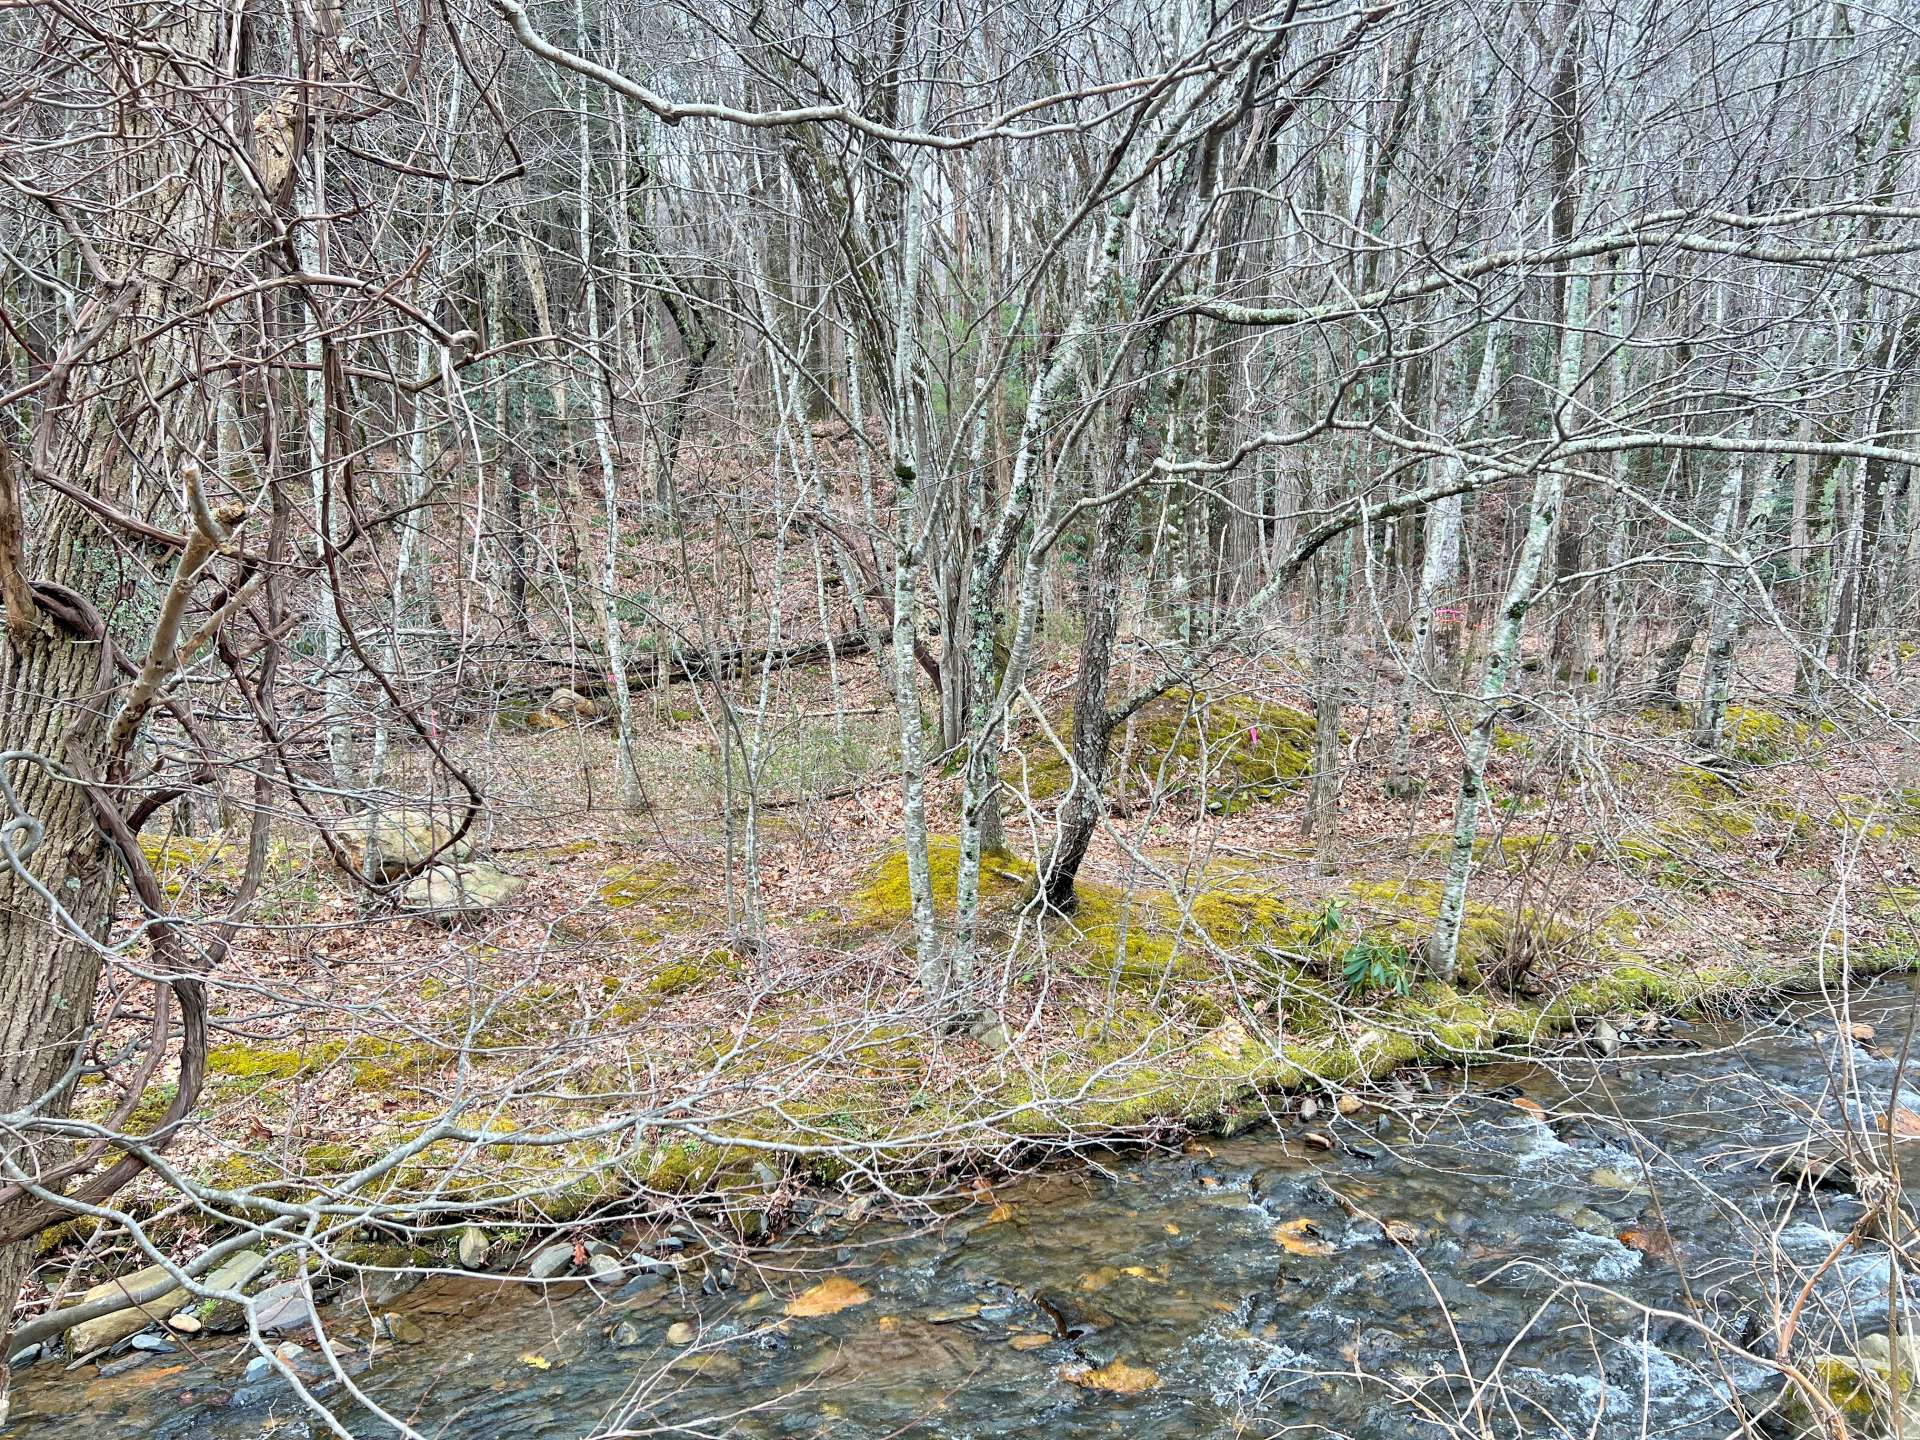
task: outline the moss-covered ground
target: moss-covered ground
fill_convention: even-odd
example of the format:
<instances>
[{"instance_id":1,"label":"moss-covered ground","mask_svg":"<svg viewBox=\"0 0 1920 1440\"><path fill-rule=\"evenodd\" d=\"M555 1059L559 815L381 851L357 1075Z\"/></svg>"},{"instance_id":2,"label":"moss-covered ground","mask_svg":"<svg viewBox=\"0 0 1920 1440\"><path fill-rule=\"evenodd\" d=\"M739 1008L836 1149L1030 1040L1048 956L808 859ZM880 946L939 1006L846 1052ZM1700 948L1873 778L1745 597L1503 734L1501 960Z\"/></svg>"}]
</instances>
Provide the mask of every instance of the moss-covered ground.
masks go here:
<instances>
[{"instance_id":1,"label":"moss-covered ground","mask_svg":"<svg viewBox=\"0 0 1920 1440\"><path fill-rule=\"evenodd\" d=\"M1338 867L1324 875L1295 826L1312 755L1311 719L1277 698L1172 694L1144 710L1117 756L1116 821L1089 858L1071 914L1048 910L1034 883L1048 832L1009 818L1008 851L985 859L980 972L992 1022L950 1027L917 991L907 869L892 811L848 807L771 824L760 887L750 896L710 834L692 851L666 849L638 829L590 840L537 832L510 863L536 878L528 899L486 923L448 931L413 921L411 949L395 954L392 925L356 924L336 881L277 848L281 901L305 920L345 916L277 952L260 950L221 1009L201 1115L177 1148L182 1166L230 1204L350 1195L537 1231L604 1210L709 1200L727 1215L776 1206L795 1180L831 1184L884 1174L896 1189L1073 1145L1238 1123L1277 1090L1361 1088L1400 1067L1550 1052L1591 1017L1733 1008L1810 981L1914 964L1917 883L1900 865L1920 827L1920 789L1841 759L1846 739L1831 726L1741 706L1728 761L1699 765L1668 712L1629 723L1597 774L1542 721L1502 723L1489 780L1497 802L1480 836L1455 981L1442 984L1424 963L1450 847L1447 786L1407 805L1377 801L1365 770L1347 776ZM148 852L177 895L231 883L237 858L227 842L173 839ZM1072 782L1059 754L1027 732L1002 773L1044 807ZM949 834L929 845L933 900L944 925L953 905L959 849ZM1835 921L1839 866L1862 852L1885 859L1885 884L1847 872L1856 904ZM77 1108L104 1115L125 1097L90 1078ZM1420 741L1443 782L1448 732L1430 722ZM169 1098L157 1084L135 1111L152 1121Z\"/></svg>"}]
</instances>

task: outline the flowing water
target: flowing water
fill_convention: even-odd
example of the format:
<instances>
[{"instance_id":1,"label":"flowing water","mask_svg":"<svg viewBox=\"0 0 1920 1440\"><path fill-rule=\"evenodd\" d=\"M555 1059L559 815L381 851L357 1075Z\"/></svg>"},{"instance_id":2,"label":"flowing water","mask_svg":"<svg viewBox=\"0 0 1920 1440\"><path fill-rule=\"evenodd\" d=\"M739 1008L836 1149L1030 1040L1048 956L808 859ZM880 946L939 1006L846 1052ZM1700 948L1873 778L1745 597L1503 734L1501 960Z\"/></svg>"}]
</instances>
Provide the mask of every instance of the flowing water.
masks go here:
<instances>
[{"instance_id":1,"label":"flowing water","mask_svg":"<svg viewBox=\"0 0 1920 1440\"><path fill-rule=\"evenodd\" d=\"M1889 1274L1884 1246L1840 1244L1863 1210L1853 1193L1781 1183L1767 1152L1848 1117L1867 1136L1890 1097L1920 1112L1920 1096L1895 1090L1914 988L1892 980L1850 1002L1880 1038L1844 1036L1821 1006L1796 1005L1788 1022L1708 1027L1614 1059L1415 1078L1388 1107L1316 1122L1338 1148L1306 1144L1301 1125L1051 1173L1001 1187L912 1232L872 1224L735 1258L724 1290L721 1257L681 1254L679 1271L639 1279L612 1305L579 1285L543 1296L527 1285L437 1277L393 1303L425 1336L408 1345L354 1341L353 1306L336 1305L330 1329L366 1394L428 1435L493 1440L570 1440L589 1435L885 1437L1335 1435L1376 1440L1447 1436L1713 1437L1734 1430L1733 1408L1763 1409L1780 1385L1769 1369L1701 1332L1770 1355L1777 1316L1828 1257L1797 1320L1801 1345L1886 1323ZM232 1341L152 1357L111 1375L46 1359L19 1375L9 1440L290 1436L327 1433L277 1377L247 1379ZM336 1387L326 1392L356 1438L395 1433ZM667 1343L675 1321L698 1333L690 1348Z\"/></svg>"}]
</instances>

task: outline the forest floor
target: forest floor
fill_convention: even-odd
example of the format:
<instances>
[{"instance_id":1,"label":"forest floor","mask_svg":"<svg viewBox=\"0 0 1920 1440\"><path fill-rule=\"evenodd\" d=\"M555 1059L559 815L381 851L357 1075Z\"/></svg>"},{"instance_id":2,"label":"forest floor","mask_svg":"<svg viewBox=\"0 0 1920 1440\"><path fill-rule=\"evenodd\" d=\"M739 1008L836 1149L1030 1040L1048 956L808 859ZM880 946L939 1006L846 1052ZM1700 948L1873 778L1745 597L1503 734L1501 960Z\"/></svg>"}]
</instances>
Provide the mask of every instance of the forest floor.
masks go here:
<instances>
[{"instance_id":1,"label":"forest floor","mask_svg":"<svg viewBox=\"0 0 1920 1440\"><path fill-rule=\"evenodd\" d=\"M1425 792L1409 802L1383 793L1394 698L1390 676L1361 669L1351 687L1332 874L1300 828L1311 741L1297 675L1252 667L1156 703L1123 736L1111 825L1095 844L1075 914L1042 913L1030 884L1066 769L1031 716L1009 746L1004 774L1030 801L1006 807L1009 854L989 861L983 979L999 1022L951 1034L915 992L891 717L871 662L843 664L836 693L820 670L794 672L763 728L756 891L745 885L745 811L727 817L709 693L684 685L647 694L636 744L652 803L638 815L618 806L610 724L523 717L455 733L461 759L493 780L481 851L528 883L500 910L451 924L370 903L302 836L276 848L264 907L219 975L208 1094L170 1155L236 1206L246 1197L378 1197L429 1251L477 1215L514 1241L675 1212L723 1215L754 1237L805 1187L947 1191L1073 1146L1278 1120L1312 1131L1312 1108L1417 1061L1458 1064L1659 1033L1664 1017L1917 962L1920 773L1893 730L1864 713L1808 720L1749 680L1731 717L1733 763L1703 770L1689 750L1685 714L1663 709L1581 716L1547 696L1502 721L1457 985L1427 978L1416 959L1436 907L1457 785L1458 742L1438 713L1422 717L1415 758ZM155 838L151 849L183 914L214 910L235 879L238 847L217 836ZM1063 658L1031 687L1061 736L1072 666ZM952 906L954 845L935 839L936 901ZM464 1132L405 1156L396 1149L451 1114ZM1885 675L1880 691L1894 713L1913 713L1904 679ZM950 776L929 795L936 830L956 809ZM70 1259L92 1227L68 1226L48 1241ZM189 1239L218 1225L204 1215L167 1222ZM102 1082L82 1105L100 1114L121 1098Z\"/></svg>"}]
</instances>

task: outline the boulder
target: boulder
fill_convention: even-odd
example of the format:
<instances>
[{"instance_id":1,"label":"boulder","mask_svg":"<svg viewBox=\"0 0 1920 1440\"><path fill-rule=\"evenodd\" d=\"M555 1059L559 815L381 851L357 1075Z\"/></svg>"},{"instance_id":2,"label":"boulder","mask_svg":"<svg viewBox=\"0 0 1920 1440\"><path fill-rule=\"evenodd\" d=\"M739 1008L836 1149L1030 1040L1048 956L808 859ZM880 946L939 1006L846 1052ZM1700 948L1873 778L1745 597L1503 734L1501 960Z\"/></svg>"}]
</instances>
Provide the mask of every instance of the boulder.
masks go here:
<instances>
[{"instance_id":1,"label":"boulder","mask_svg":"<svg viewBox=\"0 0 1920 1440\"><path fill-rule=\"evenodd\" d=\"M545 707L548 712L555 715L583 720L592 720L600 716L600 707L591 700L571 689L563 687L554 690Z\"/></svg>"},{"instance_id":2,"label":"boulder","mask_svg":"<svg viewBox=\"0 0 1920 1440\"><path fill-rule=\"evenodd\" d=\"M353 817L343 823L337 837L344 854L357 872L386 883L417 873L431 862L458 862L471 854L471 831L448 849L461 815L454 812L437 812L414 808L399 808Z\"/></svg>"},{"instance_id":3,"label":"boulder","mask_svg":"<svg viewBox=\"0 0 1920 1440\"><path fill-rule=\"evenodd\" d=\"M246 1250L229 1257L207 1277L206 1285L210 1290L241 1291L266 1267L266 1259L258 1251ZM209 1310L198 1313L205 1329L217 1333L229 1333L246 1328L245 1313L238 1304L230 1301L220 1301Z\"/></svg>"},{"instance_id":4,"label":"boulder","mask_svg":"<svg viewBox=\"0 0 1920 1440\"><path fill-rule=\"evenodd\" d=\"M459 864L439 864L414 877L401 893L402 904L406 909L447 919L483 913L498 907L518 895L527 882L522 878L510 875L487 862L470 862Z\"/></svg>"}]
</instances>

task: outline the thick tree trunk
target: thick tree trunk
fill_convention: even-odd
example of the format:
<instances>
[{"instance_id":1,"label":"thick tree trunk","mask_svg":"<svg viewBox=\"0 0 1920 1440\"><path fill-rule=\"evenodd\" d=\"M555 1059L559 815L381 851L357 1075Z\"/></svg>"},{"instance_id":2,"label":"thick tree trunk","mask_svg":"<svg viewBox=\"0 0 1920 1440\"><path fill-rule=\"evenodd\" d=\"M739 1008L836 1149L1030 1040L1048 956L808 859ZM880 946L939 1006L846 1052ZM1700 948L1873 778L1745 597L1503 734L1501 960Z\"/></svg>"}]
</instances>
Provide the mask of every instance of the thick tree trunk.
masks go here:
<instances>
[{"instance_id":1,"label":"thick tree trunk","mask_svg":"<svg viewBox=\"0 0 1920 1440\"><path fill-rule=\"evenodd\" d=\"M43 611L37 628L21 649L0 642L0 777L5 783L0 839L11 853L0 869L0 1116L17 1116L31 1108L39 1119L57 1119L68 1112L73 1094L70 1068L90 1022L101 960L94 939L104 933L113 883L112 861L77 775L98 775L102 763L109 677L104 673L102 635L77 632ZM68 1158L64 1146L43 1154L11 1124L0 1125L0 1189L39 1175L51 1158ZM12 1310L33 1257L30 1243L0 1241L0 1358L4 1357ZM27 1203L0 1204L0 1235ZM6 1367L0 1362L0 1421L4 1420ZM97 621L90 605L76 611Z\"/></svg>"}]
</instances>

